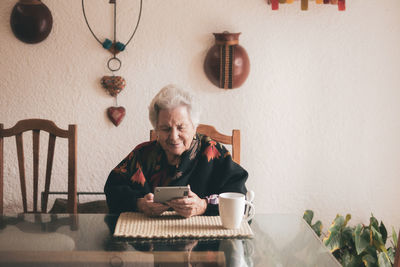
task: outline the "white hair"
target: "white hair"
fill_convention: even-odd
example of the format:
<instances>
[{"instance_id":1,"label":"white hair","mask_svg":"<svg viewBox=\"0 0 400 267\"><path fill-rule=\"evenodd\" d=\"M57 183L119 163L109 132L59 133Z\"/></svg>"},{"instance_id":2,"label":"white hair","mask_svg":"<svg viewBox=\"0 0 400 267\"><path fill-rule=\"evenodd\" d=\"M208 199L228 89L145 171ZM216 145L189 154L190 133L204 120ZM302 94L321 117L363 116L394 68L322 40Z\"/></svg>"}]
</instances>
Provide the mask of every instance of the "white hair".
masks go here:
<instances>
[{"instance_id":1,"label":"white hair","mask_svg":"<svg viewBox=\"0 0 400 267\"><path fill-rule=\"evenodd\" d=\"M198 104L193 95L186 91L175 85L167 85L161 89L153 99L149 107L149 119L155 130L158 122L158 117L160 110L168 109L172 109L181 106L186 106L192 123L196 129L200 119L200 112Z\"/></svg>"}]
</instances>

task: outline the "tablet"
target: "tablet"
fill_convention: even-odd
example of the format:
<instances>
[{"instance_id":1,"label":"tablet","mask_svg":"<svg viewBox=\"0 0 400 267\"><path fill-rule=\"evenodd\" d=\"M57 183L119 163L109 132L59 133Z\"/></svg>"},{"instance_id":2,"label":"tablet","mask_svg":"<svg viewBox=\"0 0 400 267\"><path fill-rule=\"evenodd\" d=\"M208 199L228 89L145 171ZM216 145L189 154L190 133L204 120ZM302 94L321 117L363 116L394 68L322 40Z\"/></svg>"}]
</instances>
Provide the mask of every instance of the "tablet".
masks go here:
<instances>
[{"instance_id":1,"label":"tablet","mask_svg":"<svg viewBox=\"0 0 400 267\"><path fill-rule=\"evenodd\" d=\"M177 198L187 197L189 192L189 187L187 186L172 186L168 187L156 187L154 191L154 202L163 203L164 203L170 200Z\"/></svg>"}]
</instances>

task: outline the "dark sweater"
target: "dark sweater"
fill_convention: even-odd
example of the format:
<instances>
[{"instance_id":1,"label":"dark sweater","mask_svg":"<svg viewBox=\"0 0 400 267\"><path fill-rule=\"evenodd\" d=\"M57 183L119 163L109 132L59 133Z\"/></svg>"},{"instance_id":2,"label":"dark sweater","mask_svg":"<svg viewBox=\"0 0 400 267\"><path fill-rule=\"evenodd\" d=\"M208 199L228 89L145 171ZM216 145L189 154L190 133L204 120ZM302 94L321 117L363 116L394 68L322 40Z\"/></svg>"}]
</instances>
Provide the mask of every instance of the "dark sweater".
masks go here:
<instances>
[{"instance_id":1,"label":"dark sweater","mask_svg":"<svg viewBox=\"0 0 400 267\"><path fill-rule=\"evenodd\" d=\"M239 192L245 194L247 191L245 185L248 175L247 171L233 161L229 152L224 146L204 135L197 134L193 140L190 148L182 154L180 162L177 167L168 165L165 153L159 144L155 141L143 143L139 145L111 171L104 188L110 213L119 213L129 211L137 211L137 198L141 198L148 193L154 193L154 188L158 186L181 186L190 185L192 191L201 198L224 192ZM205 215L218 215L218 205L209 204Z\"/></svg>"}]
</instances>

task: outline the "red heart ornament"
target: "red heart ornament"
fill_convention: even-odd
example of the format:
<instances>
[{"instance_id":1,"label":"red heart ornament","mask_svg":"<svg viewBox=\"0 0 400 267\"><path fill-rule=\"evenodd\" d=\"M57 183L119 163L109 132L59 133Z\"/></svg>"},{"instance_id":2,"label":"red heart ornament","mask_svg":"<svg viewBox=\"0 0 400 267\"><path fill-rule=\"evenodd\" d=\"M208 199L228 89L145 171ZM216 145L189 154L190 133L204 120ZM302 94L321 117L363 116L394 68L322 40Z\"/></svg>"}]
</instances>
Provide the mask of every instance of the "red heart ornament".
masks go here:
<instances>
[{"instance_id":1,"label":"red heart ornament","mask_svg":"<svg viewBox=\"0 0 400 267\"><path fill-rule=\"evenodd\" d=\"M107 110L107 114L112 123L116 126L118 126L121 122L125 116L126 112L125 108L121 106L119 107L109 107Z\"/></svg>"}]
</instances>

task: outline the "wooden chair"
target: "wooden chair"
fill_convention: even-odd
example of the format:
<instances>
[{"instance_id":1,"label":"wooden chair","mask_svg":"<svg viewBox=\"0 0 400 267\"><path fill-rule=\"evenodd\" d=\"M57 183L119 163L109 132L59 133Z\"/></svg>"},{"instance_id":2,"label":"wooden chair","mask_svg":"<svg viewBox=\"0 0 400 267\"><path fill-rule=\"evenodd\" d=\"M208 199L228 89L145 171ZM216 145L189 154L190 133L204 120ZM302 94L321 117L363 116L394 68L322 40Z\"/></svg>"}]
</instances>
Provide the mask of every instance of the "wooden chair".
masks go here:
<instances>
[{"instance_id":1,"label":"wooden chair","mask_svg":"<svg viewBox=\"0 0 400 267\"><path fill-rule=\"evenodd\" d=\"M77 150L77 125L69 125L68 130L64 130L57 127L52 121L40 119L28 119L19 121L14 127L8 129L4 129L2 124L0 124L0 214L3 214L3 190L4 168L4 147L3 138L8 137L15 136L16 140L17 151L23 207L24 213L31 212L35 213L39 212L38 207L38 197L39 193L38 189L39 163L39 151L40 131L44 131L49 133L49 137L47 159L45 178L45 184L44 195L41 202L41 212L47 212L48 195L50 188L51 173L52 169L56 137L64 138L68 138L68 208L67 206L68 213L77 213L77 174L76 170ZM32 131L33 157L33 209L28 212L27 201L25 171L23 143L23 133L27 131Z\"/></svg>"},{"instance_id":2,"label":"wooden chair","mask_svg":"<svg viewBox=\"0 0 400 267\"><path fill-rule=\"evenodd\" d=\"M215 129L216 128L210 125L200 124L199 124L197 128L197 133L203 134L208 136L214 140L223 144L230 145L232 146L232 158L235 163L240 164L240 130L232 130L232 134L231 136L222 134ZM155 130L151 130L150 133L150 140L156 140L157 138Z\"/></svg>"}]
</instances>

